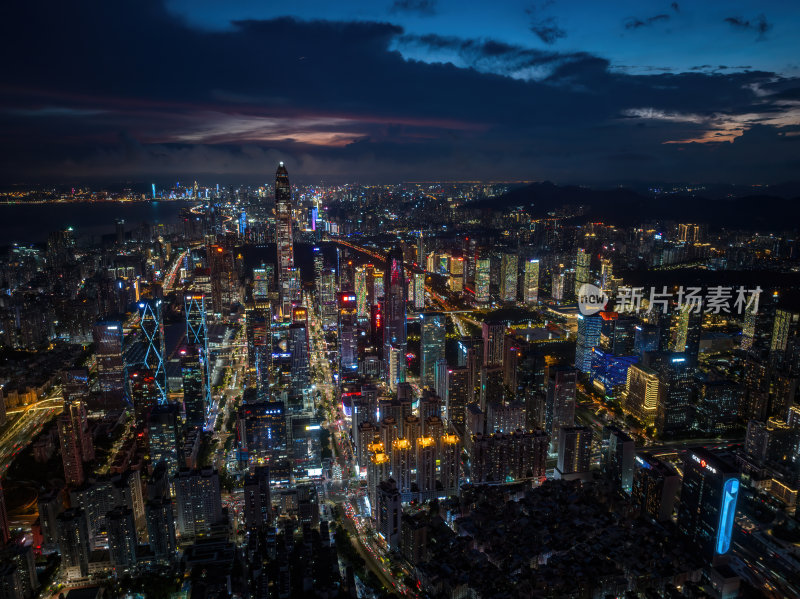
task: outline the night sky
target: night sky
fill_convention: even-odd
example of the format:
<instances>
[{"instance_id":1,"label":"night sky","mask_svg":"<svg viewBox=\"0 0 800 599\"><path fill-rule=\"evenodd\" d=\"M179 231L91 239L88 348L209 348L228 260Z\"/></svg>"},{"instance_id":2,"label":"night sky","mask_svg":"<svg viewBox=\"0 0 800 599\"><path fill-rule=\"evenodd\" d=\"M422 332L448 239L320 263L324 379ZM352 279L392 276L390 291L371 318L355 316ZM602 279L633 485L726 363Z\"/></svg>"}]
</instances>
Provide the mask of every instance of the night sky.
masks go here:
<instances>
[{"instance_id":1,"label":"night sky","mask_svg":"<svg viewBox=\"0 0 800 599\"><path fill-rule=\"evenodd\" d=\"M393 0L258 2L254 0L82 0L75 3L44 0L7 0L0 9L0 42L4 56L0 90L0 182L197 178L204 181L268 181L278 160L285 160L293 177L370 182L463 178L552 180L561 183L609 184L636 181L758 184L797 180L800 166L800 3L784 1L604 2L581 0L540 2L445 0Z\"/></svg>"}]
</instances>

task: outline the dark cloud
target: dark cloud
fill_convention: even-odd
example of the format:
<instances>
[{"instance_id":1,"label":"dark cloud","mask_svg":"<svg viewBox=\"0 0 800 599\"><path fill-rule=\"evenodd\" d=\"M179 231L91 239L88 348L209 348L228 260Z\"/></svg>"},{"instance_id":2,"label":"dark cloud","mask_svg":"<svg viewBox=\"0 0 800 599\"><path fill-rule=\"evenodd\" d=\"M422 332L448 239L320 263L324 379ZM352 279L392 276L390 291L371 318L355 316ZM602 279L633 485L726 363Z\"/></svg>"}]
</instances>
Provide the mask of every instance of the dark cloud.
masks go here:
<instances>
[{"instance_id":1,"label":"dark cloud","mask_svg":"<svg viewBox=\"0 0 800 599\"><path fill-rule=\"evenodd\" d=\"M758 34L756 39L759 41L766 39L766 34L772 29L773 25L767 21L764 14L761 14L752 19L746 19L737 16L725 18L724 21L729 24L735 29L754 32Z\"/></svg>"},{"instance_id":2,"label":"dark cloud","mask_svg":"<svg viewBox=\"0 0 800 599\"><path fill-rule=\"evenodd\" d=\"M553 0L549 0L539 5L533 5L525 11L531 17L529 29L537 36L539 40L548 45L554 45L558 40L567 37L567 32L559 26L555 17L546 14L547 9L554 3Z\"/></svg>"},{"instance_id":3,"label":"dark cloud","mask_svg":"<svg viewBox=\"0 0 800 599\"><path fill-rule=\"evenodd\" d=\"M30 0L6 4L0 24L0 50L6 58L0 89L0 181L180 177L261 181L283 158L300 177L332 176L378 181L427 178L549 178L556 181L605 182L628 177L633 156L647 156L635 170L640 177L766 182L790 177L800 144L787 141L797 136L785 125L779 98L795 98L800 81L765 72L731 71L632 74L613 68L605 58L584 52L556 52L483 39L409 35L390 23L305 21L290 19L234 22L227 31L195 30L168 13L158 0L87 0L72 4ZM666 143L719 136L739 127L734 143ZM754 114L764 114L769 124L759 125Z\"/></svg>"},{"instance_id":4,"label":"dark cloud","mask_svg":"<svg viewBox=\"0 0 800 599\"><path fill-rule=\"evenodd\" d=\"M540 40L546 44L551 45L555 43L558 39L565 38L567 34L565 30L558 26L554 17L549 17L536 21L531 24L530 29Z\"/></svg>"},{"instance_id":5,"label":"dark cloud","mask_svg":"<svg viewBox=\"0 0 800 599\"><path fill-rule=\"evenodd\" d=\"M624 21L624 26L626 30L633 30L652 25L659 22L670 20L670 15L666 14L658 14L656 15L645 19L641 19L630 17Z\"/></svg>"},{"instance_id":6,"label":"dark cloud","mask_svg":"<svg viewBox=\"0 0 800 599\"><path fill-rule=\"evenodd\" d=\"M677 13L681 12L680 11L680 7L678 3L676 2L672 2L670 5L673 10Z\"/></svg>"},{"instance_id":7,"label":"dark cloud","mask_svg":"<svg viewBox=\"0 0 800 599\"><path fill-rule=\"evenodd\" d=\"M421 15L430 16L436 14L436 10L437 0L394 0L394 1L390 8L390 12L396 13L401 12L416 13Z\"/></svg>"}]
</instances>

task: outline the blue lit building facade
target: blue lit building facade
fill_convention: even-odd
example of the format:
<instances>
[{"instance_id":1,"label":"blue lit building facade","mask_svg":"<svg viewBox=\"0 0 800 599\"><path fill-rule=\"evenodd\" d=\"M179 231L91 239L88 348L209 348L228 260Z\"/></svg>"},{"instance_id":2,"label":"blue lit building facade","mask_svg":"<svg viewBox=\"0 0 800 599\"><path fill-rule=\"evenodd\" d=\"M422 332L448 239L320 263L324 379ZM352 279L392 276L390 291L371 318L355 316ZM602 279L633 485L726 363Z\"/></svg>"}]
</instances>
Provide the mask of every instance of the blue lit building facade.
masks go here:
<instances>
[{"instance_id":1,"label":"blue lit building facade","mask_svg":"<svg viewBox=\"0 0 800 599\"><path fill-rule=\"evenodd\" d=\"M687 453L684 464L684 475L677 521L679 531L689 539L703 556L711 562L717 561L730 550L740 482L738 470L732 465L714 454L699 447Z\"/></svg>"},{"instance_id":2,"label":"blue lit building facade","mask_svg":"<svg viewBox=\"0 0 800 599\"><path fill-rule=\"evenodd\" d=\"M578 314L575 366L578 371L588 375L591 371L592 365L592 350L599 345L602 329L603 319L598 315L593 315L587 316Z\"/></svg>"},{"instance_id":3,"label":"blue lit building facade","mask_svg":"<svg viewBox=\"0 0 800 599\"><path fill-rule=\"evenodd\" d=\"M165 353L164 328L162 310L162 301L158 299L148 299L138 302L141 328L145 342L145 349L144 364L152 373L158 396L158 404L167 403L168 387L164 357Z\"/></svg>"}]
</instances>

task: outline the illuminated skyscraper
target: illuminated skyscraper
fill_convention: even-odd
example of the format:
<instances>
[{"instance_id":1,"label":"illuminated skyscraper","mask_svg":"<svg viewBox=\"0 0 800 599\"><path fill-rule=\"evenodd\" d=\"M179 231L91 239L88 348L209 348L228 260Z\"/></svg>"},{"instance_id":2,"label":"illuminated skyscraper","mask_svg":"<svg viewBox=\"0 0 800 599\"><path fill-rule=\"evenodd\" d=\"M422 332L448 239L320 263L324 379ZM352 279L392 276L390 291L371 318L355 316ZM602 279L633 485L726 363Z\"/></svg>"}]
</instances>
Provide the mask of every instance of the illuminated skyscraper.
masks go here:
<instances>
[{"instance_id":1,"label":"illuminated skyscraper","mask_svg":"<svg viewBox=\"0 0 800 599\"><path fill-rule=\"evenodd\" d=\"M93 327L93 335L94 349L97 368L98 381L104 401L118 403L127 399L126 370L123 354L123 330L122 323L118 321L100 321Z\"/></svg>"},{"instance_id":2,"label":"illuminated skyscraper","mask_svg":"<svg viewBox=\"0 0 800 599\"><path fill-rule=\"evenodd\" d=\"M168 388L164 356L165 350L164 330L162 310L162 301L158 299L148 299L139 301L140 322L146 346L144 364L152 373L158 393L158 403L167 403Z\"/></svg>"},{"instance_id":3,"label":"illuminated skyscraper","mask_svg":"<svg viewBox=\"0 0 800 599\"><path fill-rule=\"evenodd\" d=\"M180 350L180 359L183 388L183 398L186 416L186 425L190 428L201 428L205 425L206 409L206 404L204 400L204 377L202 360L198 349L194 346L189 346Z\"/></svg>"},{"instance_id":4,"label":"illuminated skyscraper","mask_svg":"<svg viewBox=\"0 0 800 599\"><path fill-rule=\"evenodd\" d=\"M691 367L697 367L701 332L702 318L702 314L688 309L683 309L677 315L677 325L673 351L685 354L688 362Z\"/></svg>"},{"instance_id":5,"label":"illuminated skyscraper","mask_svg":"<svg viewBox=\"0 0 800 599\"><path fill-rule=\"evenodd\" d=\"M293 321L289 329L288 349L291 355L290 369L291 387L291 394L296 397L303 396L310 386L308 334L307 316L305 308L294 308L293 313Z\"/></svg>"},{"instance_id":6,"label":"illuminated skyscraper","mask_svg":"<svg viewBox=\"0 0 800 599\"><path fill-rule=\"evenodd\" d=\"M782 309L777 309L775 312L773 331L770 346L770 354L783 353L787 347L789 338L797 332L800 314Z\"/></svg>"},{"instance_id":7,"label":"illuminated skyscraper","mask_svg":"<svg viewBox=\"0 0 800 599\"><path fill-rule=\"evenodd\" d=\"M94 459L94 450L88 424L85 404L81 400L65 401L63 410L58 419L58 430L66 485L76 487L82 484L85 480L84 463Z\"/></svg>"},{"instance_id":8,"label":"illuminated skyscraper","mask_svg":"<svg viewBox=\"0 0 800 599\"><path fill-rule=\"evenodd\" d=\"M658 410L656 416L656 427L659 434L683 431L690 425L691 421L690 407L692 402L693 378L693 368L686 355L677 353L667 353L664 358L659 370L659 397Z\"/></svg>"},{"instance_id":9,"label":"illuminated skyscraper","mask_svg":"<svg viewBox=\"0 0 800 599\"><path fill-rule=\"evenodd\" d=\"M159 462L164 462L170 477L174 476L178 469L179 413L175 404L158 405L151 413L148 426L148 441L151 466L155 467Z\"/></svg>"},{"instance_id":10,"label":"illuminated skyscraper","mask_svg":"<svg viewBox=\"0 0 800 599\"><path fill-rule=\"evenodd\" d=\"M434 387L437 362L445 357L445 343L446 329L445 322L446 316L435 314L420 314L421 334L421 350L420 383L421 387Z\"/></svg>"},{"instance_id":11,"label":"illuminated skyscraper","mask_svg":"<svg viewBox=\"0 0 800 599\"><path fill-rule=\"evenodd\" d=\"M143 368L132 371L129 376L129 385L131 400L134 407L135 420L137 429L142 430L146 427L146 423L153 408L157 405L160 394L155 382L155 378L149 369Z\"/></svg>"},{"instance_id":12,"label":"illuminated skyscraper","mask_svg":"<svg viewBox=\"0 0 800 599\"><path fill-rule=\"evenodd\" d=\"M602 330L603 320L599 314L586 316L582 314L578 314L577 319L577 330L576 347L575 366L580 372L587 373L591 373L592 350L600 344L600 339Z\"/></svg>"},{"instance_id":13,"label":"illuminated skyscraper","mask_svg":"<svg viewBox=\"0 0 800 599\"><path fill-rule=\"evenodd\" d=\"M347 372L352 372L357 369L358 365L357 336L357 297L351 292L339 293L339 320L338 324L339 334L339 363L340 377Z\"/></svg>"},{"instance_id":14,"label":"illuminated skyscraper","mask_svg":"<svg viewBox=\"0 0 800 599\"><path fill-rule=\"evenodd\" d=\"M678 236L681 241L691 243L696 243L700 241L701 237L700 225L696 224L678 224Z\"/></svg>"},{"instance_id":15,"label":"illuminated skyscraper","mask_svg":"<svg viewBox=\"0 0 800 599\"><path fill-rule=\"evenodd\" d=\"M518 276L518 258L516 254L503 254L501 262L500 287L500 297L503 302L516 302L517 298Z\"/></svg>"},{"instance_id":16,"label":"illuminated skyscraper","mask_svg":"<svg viewBox=\"0 0 800 599\"><path fill-rule=\"evenodd\" d=\"M460 293L463 291L464 277L464 261L462 257L453 257L450 261L449 271L450 275L448 283L451 290L455 293Z\"/></svg>"},{"instance_id":17,"label":"illuminated skyscraper","mask_svg":"<svg viewBox=\"0 0 800 599\"><path fill-rule=\"evenodd\" d=\"M414 306L416 310L423 310L425 306L425 273L414 273L413 277L414 283Z\"/></svg>"},{"instance_id":18,"label":"illuminated skyscraper","mask_svg":"<svg viewBox=\"0 0 800 599\"><path fill-rule=\"evenodd\" d=\"M288 278L288 271L294 268L293 241L293 226L291 196L291 188L287 170L281 161L276 173L275 193L277 261L278 280L284 314L289 314L293 299L292 292Z\"/></svg>"},{"instance_id":19,"label":"illuminated skyscraper","mask_svg":"<svg viewBox=\"0 0 800 599\"><path fill-rule=\"evenodd\" d=\"M272 340L270 326L271 322L270 313L270 306L268 302L249 304L245 312L245 321L248 356L248 386L256 388L259 397L264 399L269 395L270 369L272 362Z\"/></svg>"},{"instance_id":20,"label":"illuminated skyscraper","mask_svg":"<svg viewBox=\"0 0 800 599\"><path fill-rule=\"evenodd\" d=\"M576 386L576 380L577 374L576 369L569 366L561 366L555 365L547 368L547 384L545 414L545 430L551 437L554 443L558 443L559 431L562 427L569 427L574 425Z\"/></svg>"},{"instance_id":21,"label":"illuminated skyscraper","mask_svg":"<svg viewBox=\"0 0 800 599\"><path fill-rule=\"evenodd\" d=\"M699 448L687 452L684 463L683 481L677 520L678 530L686 536L709 561L730 551L740 483L738 469L706 450Z\"/></svg>"},{"instance_id":22,"label":"illuminated skyscraper","mask_svg":"<svg viewBox=\"0 0 800 599\"><path fill-rule=\"evenodd\" d=\"M364 268L357 268L355 275L355 291L357 302L357 314L359 318L368 318L369 314L369 306L367 286L367 274Z\"/></svg>"},{"instance_id":23,"label":"illuminated skyscraper","mask_svg":"<svg viewBox=\"0 0 800 599\"><path fill-rule=\"evenodd\" d=\"M659 381L658 374L650 368L642 364L633 364L628 368L626 388L626 396L624 404L625 411L631 414L646 426L650 426L655 424L658 407L659 395Z\"/></svg>"},{"instance_id":24,"label":"illuminated skyscraper","mask_svg":"<svg viewBox=\"0 0 800 599\"><path fill-rule=\"evenodd\" d=\"M524 280L523 297L523 301L528 305L536 305L538 301L539 261L536 259L528 259L525 264Z\"/></svg>"},{"instance_id":25,"label":"illuminated skyscraper","mask_svg":"<svg viewBox=\"0 0 800 599\"><path fill-rule=\"evenodd\" d=\"M576 297L580 288L583 284L587 284L591 282L590 277L590 271L591 255L586 252L584 248L579 248L577 252L575 275L575 284L574 293Z\"/></svg>"},{"instance_id":26,"label":"illuminated skyscraper","mask_svg":"<svg viewBox=\"0 0 800 599\"><path fill-rule=\"evenodd\" d=\"M407 286L404 271L403 253L401 246L397 245L388 253L386 268L386 281L384 311L384 356L388 366L387 371L391 370L392 347L395 351L395 355L399 357L395 366L394 383L403 382L405 378L406 328L406 300Z\"/></svg>"},{"instance_id":27,"label":"illuminated skyscraper","mask_svg":"<svg viewBox=\"0 0 800 599\"><path fill-rule=\"evenodd\" d=\"M287 451L287 427L285 407L283 401L262 401L255 403L247 403L241 407L239 415L239 438L242 449L248 451L251 459L266 459L271 462L277 460L286 455Z\"/></svg>"},{"instance_id":28,"label":"illuminated skyscraper","mask_svg":"<svg viewBox=\"0 0 800 599\"><path fill-rule=\"evenodd\" d=\"M268 295L273 286L274 268L272 264L266 265L262 263L260 268L253 268L253 299L256 301L264 301L268 299Z\"/></svg>"},{"instance_id":29,"label":"illuminated skyscraper","mask_svg":"<svg viewBox=\"0 0 800 599\"><path fill-rule=\"evenodd\" d=\"M755 340L757 316L751 309L746 309L744 315L741 340L740 345L741 349L748 350L753 347Z\"/></svg>"},{"instance_id":30,"label":"illuminated skyscraper","mask_svg":"<svg viewBox=\"0 0 800 599\"><path fill-rule=\"evenodd\" d=\"M488 258L477 259L475 277L475 299L477 303L482 304L488 303L490 298L490 279L491 263Z\"/></svg>"},{"instance_id":31,"label":"illuminated skyscraper","mask_svg":"<svg viewBox=\"0 0 800 599\"><path fill-rule=\"evenodd\" d=\"M193 355L198 359L201 372L201 385L200 406L195 406L195 411L202 409L205 413L211 404L211 390L210 383L211 379L210 356L208 348L208 336L206 318L205 300L204 295L195 293L184 297L184 305L186 320L186 330L187 344L194 349Z\"/></svg>"},{"instance_id":32,"label":"illuminated skyscraper","mask_svg":"<svg viewBox=\"0 0 800 599\"><path fill-rule=\"evenodd\" d=\"M482 326L483 350L483 366L498 366L502 365L503 361L504 348L505 324L501 322L491 322L483 321Z\"/></svg>"}]
</instances>

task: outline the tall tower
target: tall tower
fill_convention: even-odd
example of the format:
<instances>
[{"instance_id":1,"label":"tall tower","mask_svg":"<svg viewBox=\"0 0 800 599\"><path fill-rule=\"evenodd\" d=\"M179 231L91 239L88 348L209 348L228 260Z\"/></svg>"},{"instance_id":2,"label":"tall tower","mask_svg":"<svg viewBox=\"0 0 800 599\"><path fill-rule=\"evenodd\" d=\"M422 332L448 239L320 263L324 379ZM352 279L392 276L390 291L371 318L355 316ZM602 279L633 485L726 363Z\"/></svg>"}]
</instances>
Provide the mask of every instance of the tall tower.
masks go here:
<instances>
[{"instance_id":1,"label":"tall tower","mask_svg":"<svg viewBox=\"0 0 800 599\"><path fill-rule=\"evenodd\" d=\"M162 311L162 301L158 299L141 300L138 305L140 312L141 328L145 338L146 348L144 363L146 367L152 371L158 393L158 403L166 403L168 390L166 372L164 359L165 349L164 331Z\"/></svg>"},{"instance_id":2,"label":"tall tower","mask_svg":"<svg viewBox=\"0 0 800 599\"><path fill-rule=\"evenodd\" d=\"M387 256L385 288L384 293L385 305L384 349L387 371L391 371L390 361L395 354L398 358L396 382L405 382L406 318L406 302L407 286L404 271L403 252L401 247L396 245ZM391 352L393 347L397 352Z\"/></svg>"},{"instance_id":3,"label":"tall tower","mask_svg":"<svg viewBox=\"0 0 800 599\"><path fill-rule=\"evenodd\" d=\"M202 374L202 392L201 399L203 411L207 411L211 403L211 390L210 383L211 377L205 304L205 296L201 293L185 295L184 304L186 319L186 328L187 344L193 347L192 355L196 355L199 359L200 367Z\"/></svg>"},{"instance_id":4,"label":"tall tower","mask_svg":"<svg viewBox=\"0 0 800 599\"><path fill-rule=\"evenodd\" d=\"M291 306L293 291L290 286L291 279L290 272L294 267L292 221L291 188L287 170L281 161L276 173L275 192L276 229L278 280L284 314L291 314Z\"/></svg>"},{"instance_id":5,"label":"tall tower","mask_svg":"<svg viewBox=\"0 0 800 599\"><path fill-rule=\"evenodd\" d=\"M580 287L584 284L590 283L590 271L591 255L587 253L585 249L579 248L577 252L576 262L575 283L575 296L577 297Z\"/></svg>"}]
</instances>

